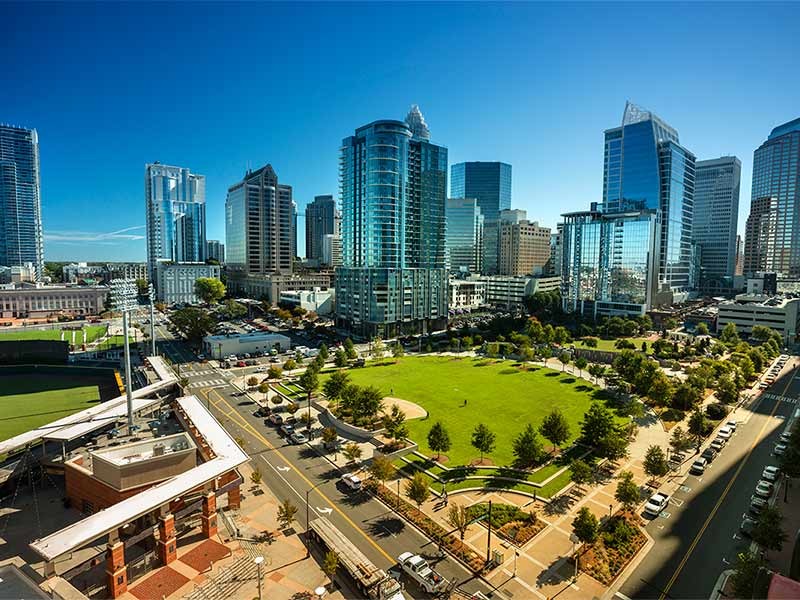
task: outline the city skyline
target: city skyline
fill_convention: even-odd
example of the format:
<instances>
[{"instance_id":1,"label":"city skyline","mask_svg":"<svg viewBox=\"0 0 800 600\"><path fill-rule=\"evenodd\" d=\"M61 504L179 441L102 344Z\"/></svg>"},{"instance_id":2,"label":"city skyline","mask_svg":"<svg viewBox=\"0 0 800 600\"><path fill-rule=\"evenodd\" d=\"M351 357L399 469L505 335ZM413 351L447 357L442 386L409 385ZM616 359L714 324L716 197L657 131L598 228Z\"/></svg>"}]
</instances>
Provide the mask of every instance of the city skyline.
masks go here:
<instances>
[{"instance_id":1,"label":"city skyline","mask_svg":"<svg viewBox=\"0 0 800 600\"><path fill-rule=\"evenodd\" d=\"M749 206L753 153L773 127L796 118L797 83L784 77L800 44L789 32L798 10L790 5L600 5L417 5L408 6L256 5L251 10L281 21L286 30L258 51L267 57L291 36L303 35L314 42L294 56L279 50L269 72L286 78L293 93L264 100L263 94L242 92L255 47L249 35L233 36L232 32L260 21L242 8L201 5L192 8L196 30L213 22L226 46L198 44L189 32L176 32L158 50L146 47L133 34L120 37L106 26L110 20L125 19L134 31L148 21L148 10L130 5L57 6L46 12L21 4L8 4L3 47L13 57L7 75L16 84L0 90L1 121L37 129L40 141L45 256L47 260L145 260L144 219L140 209L141 168L149 162L184 165L207 176L208 238L223 239L225 191L247 168L272 162L283 178L293 183L300 213L315 196L337 192L338 141L354 124L405 113L414 102L436 127L432 141L448 146L450 165L466 161L502 161L514 166L513 204L553 230L561 212L580 209L601 197L603 160L595 152L609 123L618 122L622 103L629 99L654 111L682 133L682 141L701 160L735 154L743 163L738 229L742 233ZM447 42L448 53L430 58L424 43L408 47L407 55L391 66L393 76L376 79L372 57L364 66L347 58L335 40L377 18L397 29L410 18L425 19L430 28L420 39ZM192 67L201 93L177 100L150 93L151 62L167 54L178 69ZM648 43L650 33L640 22L657 22L676 50L652 60L628 52ZM689 59L696 65L719 57L712 78L675 68ZM384 35L374 31L360 37L362 55L377 55ZM72 43L75 34L109 51L96 53L88 71L83 47ZM776 33L768 41L753 45L744 32L762 26ZM182 19L189 7L163 5L165 19ZM599 37L605 23L620 24L626 35ZM114 206L103 219L94 219L96 206ZM91 179L84 176L85 162L99 166ZM345 30L335 35L328 26L334 18ZM561 46L565 34L574 43L568 52ZM483 78L477 89L469 75ZM28 36L33 27L43 35Z\"/></svg>"}]
</instances>

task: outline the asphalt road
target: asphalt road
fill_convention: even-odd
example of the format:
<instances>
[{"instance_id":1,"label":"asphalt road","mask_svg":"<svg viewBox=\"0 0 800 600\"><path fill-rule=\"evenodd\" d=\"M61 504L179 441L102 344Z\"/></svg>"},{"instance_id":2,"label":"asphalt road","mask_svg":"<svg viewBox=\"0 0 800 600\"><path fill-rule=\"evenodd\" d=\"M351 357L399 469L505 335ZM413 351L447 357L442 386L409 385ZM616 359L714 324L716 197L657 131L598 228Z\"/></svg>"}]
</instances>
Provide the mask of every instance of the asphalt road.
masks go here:
<instances>
[{"instance_id":1,"label":"asphalt road","mask_svg":"<svg viewBox=\"0 0 800 600\"><path fill-rule=\"evenodd\" d=\"M479 590L489 597L506 598L503 594L495 591L482 580L473 577L469 571L448 555L440 555L437 546L381 503L368 495L348 493L338 482L341 474L333 464L306 445L290 445L280 436L275 428L264 425L264 419L252 416L257 405L245 397L231 395L237 390L227 382L209 389L195 388L191 390L202 399L208 399L211 409L232 435L244 439L254 467L260 470L264 482L278 499L290 499L299 509L296 519L302 529L306 529L306 491L309 497L308 510L310 520L325 515L346 535L380 568L396 572L396 557L403 552L412 551L425 556L446 579L459 581L459 590L472 593ZM182 364L182 375L189 379L190 384L209 380L209 364ZM428 598L407 576L401 576L408 594L416 598ZM217 378L226 379L227 370L215 370Z\"/></svg>"},{"instance_id":2,"label":"asphalt road","mask_svg":"<svg viewBox=\"0 0 800 600\"><path fill-rule=\"evenodd\" d=\"M730 416L739 422L736 433L702 476L689 475L662 515L649 523L646 528L655 541L655 546L619 590L622 598L641 599L708 599L721 572L734 564L738 553L747 550L751 542L739 534L739 526L748 508L751 496L765 466L779 464L771 452L788 419L798 407L797 399L800 395L800 378L796 368L774 382L750 409L738 409ZM783 497L775 499L778 506L783 504ZM683 468L688 470L690 460Z\"/></svg>"}]
</instances>

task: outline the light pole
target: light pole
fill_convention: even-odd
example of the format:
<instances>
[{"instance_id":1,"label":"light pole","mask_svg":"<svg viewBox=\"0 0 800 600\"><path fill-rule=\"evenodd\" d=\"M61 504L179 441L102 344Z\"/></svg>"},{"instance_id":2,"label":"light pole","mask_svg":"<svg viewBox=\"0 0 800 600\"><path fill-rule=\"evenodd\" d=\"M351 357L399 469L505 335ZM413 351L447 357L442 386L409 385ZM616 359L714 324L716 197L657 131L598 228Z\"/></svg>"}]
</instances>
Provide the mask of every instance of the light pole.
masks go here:
<instances>
[{"instance_id":1,"label":"light pole","mask_svg":"<svg viewBox=\"0 0 800 600\"><path fill-rule=\"evenodd\" d=\"M580 540L574 533L570 535L570 541L572 542L573 546L572 552L573 558L575 565L574 576L573 581L577 581L578 573L578 558L576 555L576 545Z\"/></svg>"},{"instance_id":2,"label":"light pole","mask_svg":"<svg viewBox=\"0 0 800 600\"><path fill-rule=\"evenodd\" d=\"M128 332L129 313L138 306L137 297L138 293L135 281L128 279L111 280L111 287L110 291L112 306L122 313L123 325L123 338L125 373L125 386L126 390L129 434L133 433L133 403L131 377L130 348Z\"/></svg>"},{"instance_id":3,"label":"light pole","mask_svg":"<svg viewBox=\"0 0 800 600\"><path fill-rule=\"evenodd\" d=\"M155 295L154 287L151 282L148 286L149 305L150 313L150 326L151 348L151 355L156 357L156 348L155 325L155 313L154 309Z\"/></svg>"},{"instance_id":4,"label":"light pole","mask_svg":"<svg viewBox=\"0 0 800 600\"><path fill-rule=\"evenodd\" d=\"M307 533L309 530L310 514L310 502L309 497L310 493L321 485L326 482L323 481L307 489L305 493L305 499L306 519L305 523L306 531ZM308 538L306 541L306 558L310 558L310 544Z\"/></svg>"},{"instance_id":5,"label":"light pole","mask_svg":"<svg viewBox=\"0 0 800 600\"><path fill-rule=\"evenodd\" d=\"M258 574L258 596L259 600L262 600L262 565L264 561L264 556L257 556L254 560L257 566Z\"/></svg>"}]
</instances>

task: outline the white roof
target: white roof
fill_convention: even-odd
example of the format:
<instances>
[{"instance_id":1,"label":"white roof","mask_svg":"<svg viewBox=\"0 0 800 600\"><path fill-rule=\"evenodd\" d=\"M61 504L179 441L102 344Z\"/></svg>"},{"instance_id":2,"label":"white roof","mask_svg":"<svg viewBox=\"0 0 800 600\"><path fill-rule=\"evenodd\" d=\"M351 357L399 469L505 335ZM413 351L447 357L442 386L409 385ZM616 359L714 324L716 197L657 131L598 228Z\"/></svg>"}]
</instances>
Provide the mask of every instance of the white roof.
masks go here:
<instances>
[{"instance_id":1,"label":"white roof","mask_svg":"<svg viewBox=\"0 0 800 600\"><path fill-rule=\"evenodd\" d=\"M179 398L178 403L214 453L215 458L105 509L91 515L59 531L31 543L30 547L46 560L51 561L84 545L162 506L194 489L200 487L248 461L248 456L195 396Z\"/></svg>"}]
</instances>

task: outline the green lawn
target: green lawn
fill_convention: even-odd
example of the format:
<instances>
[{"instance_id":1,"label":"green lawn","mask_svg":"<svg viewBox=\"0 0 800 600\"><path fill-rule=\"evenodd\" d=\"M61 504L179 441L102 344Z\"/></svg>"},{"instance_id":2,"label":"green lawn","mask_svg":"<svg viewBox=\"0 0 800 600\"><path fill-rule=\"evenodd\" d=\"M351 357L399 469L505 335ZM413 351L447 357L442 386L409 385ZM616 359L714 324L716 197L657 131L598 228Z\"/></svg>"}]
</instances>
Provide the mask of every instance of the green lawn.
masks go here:
<instances>
[{"instance_id":1,"label":"green lawn","mask_svg":"<svg viewBox=\"0 0 800 600\"><path fill-rule=\"evenodd\" d=\"M620 352L620 350L615 347L616 339L599 339L596 348L590 348L577 340L569 345L582 349L592 349L615 352ZM636 337L627 339L635 344L637 350L641 350L642 341L647 343L647 351L648 353L652 352L652 343L645 338Z\"/></svg>"},{"instance_id":2,"label":"green lawn","mask_svg":"<svg viewBox=\"0 0 800 600\"><path fill-rule=\"evenodd\" d=\"M31 340L53 340L58 341L62 340L62 329L48 329L40 330L28 329L23 330L4 332L0 332L0 341ZM106 325L93 325L91 326L86 326L81 330L74 331L76 345L91 342L105 334L106 330ZM71 344L73 343L73 330L63 330L63 340Z\"/></svg>"},{"instance_id":3,"label":"green lawn","mask_svg":"<svg viewBox=\"0 0 800 600\"><path fill-rule=\"evenodd\" d=\"M579 422L594 398L602 398L603 393L589 383L558 371L538 367L522 370L512 362L477 358L429 357L405 357L398 360L388 360L379 365L348 370L352 382L361 385L375 385L387 396L394 396L418 403L429 411L429 418L408 421L409 437L418 443L422 452L430 453L427 443L427 433L437 420L442 421L450 435L452 447L448 454L448 466L468 464L480 455L470 444L472 430L482 421L496 434L496 449L486 456L497 465L510 465L513 461L512 440L529 422L538 427L544 416L557 406L571 423L571 443L579 434Z\"/></svg>"},{"instance_id":4,"label":"green lawn","mask_svg":"<svg viewBox=\"0 0 800 600\"><path fill-rule=\"evenodd\" d=\"M0 375L0 442L18 434L92 406L101 400L98 385L81 385L80 379L48 373L45 377L33 377L29 374L19 375Z\"/></svg>"}]
</instances>

